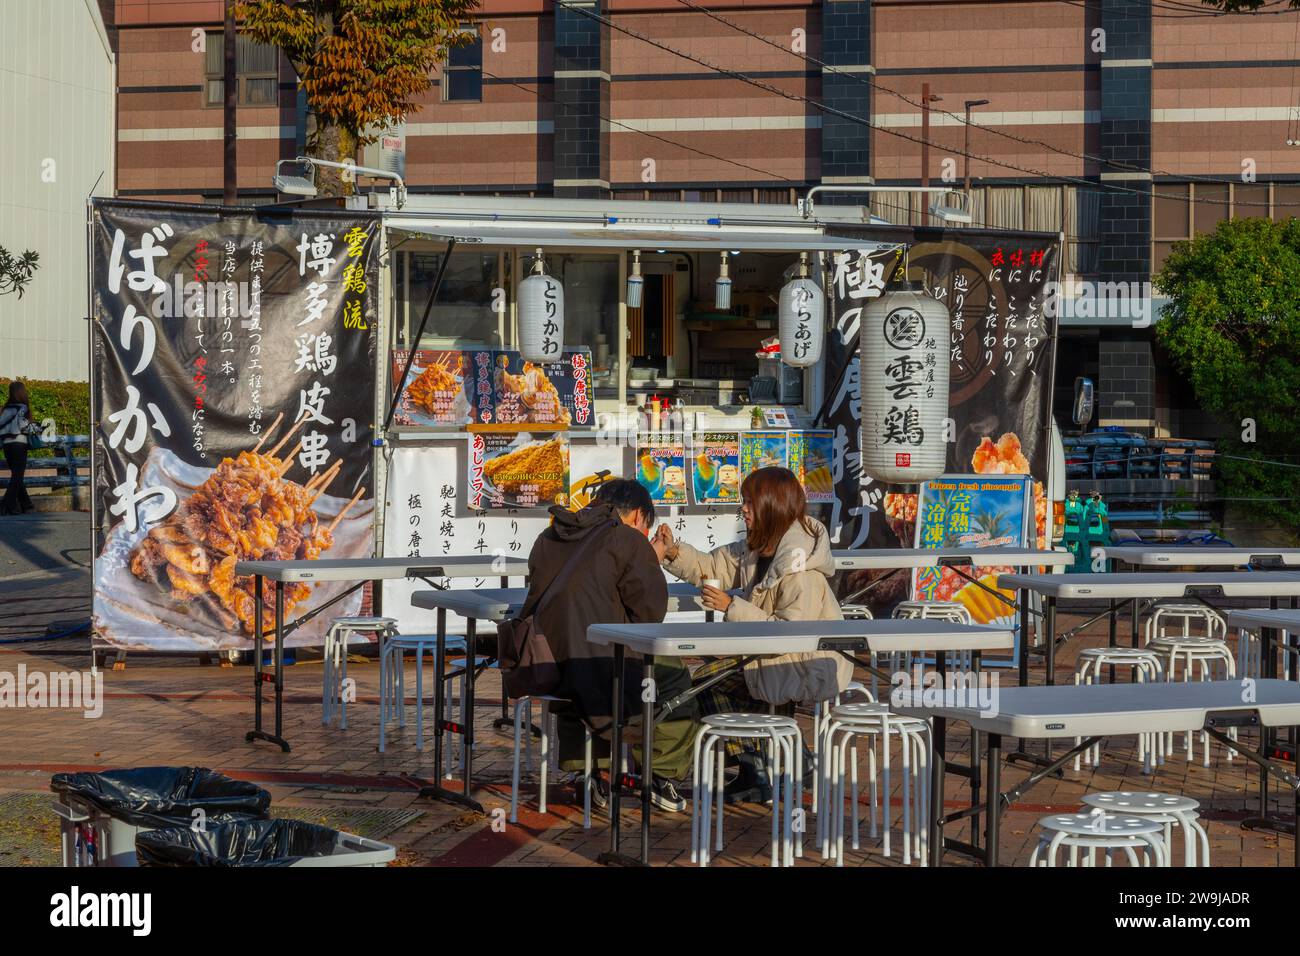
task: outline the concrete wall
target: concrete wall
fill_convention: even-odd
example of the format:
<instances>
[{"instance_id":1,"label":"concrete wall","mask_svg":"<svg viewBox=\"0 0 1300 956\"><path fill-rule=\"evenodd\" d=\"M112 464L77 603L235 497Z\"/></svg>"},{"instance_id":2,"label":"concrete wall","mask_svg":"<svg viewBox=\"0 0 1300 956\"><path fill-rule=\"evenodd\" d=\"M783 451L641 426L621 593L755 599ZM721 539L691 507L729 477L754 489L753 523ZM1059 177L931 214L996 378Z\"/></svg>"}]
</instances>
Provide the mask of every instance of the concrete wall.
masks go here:
<instances>
[{"instance_id":1,"label":"concrete wall","mask_svg":"<svg viewBox=\"0 0 1300 956\"><path fill-rule=\"evenodd\" d=\"M5 136L0 137L0 244L13 254L30 249L40 254L40 267L23 298L11 293L0 298L0 375L59 380L87 379L87 282L85 207L88 194L112 195L114 179L114 62L96 0L44 0L4 4L4 27L0 31L0 114L4 119Z\"/></svg>"}]
</instances>

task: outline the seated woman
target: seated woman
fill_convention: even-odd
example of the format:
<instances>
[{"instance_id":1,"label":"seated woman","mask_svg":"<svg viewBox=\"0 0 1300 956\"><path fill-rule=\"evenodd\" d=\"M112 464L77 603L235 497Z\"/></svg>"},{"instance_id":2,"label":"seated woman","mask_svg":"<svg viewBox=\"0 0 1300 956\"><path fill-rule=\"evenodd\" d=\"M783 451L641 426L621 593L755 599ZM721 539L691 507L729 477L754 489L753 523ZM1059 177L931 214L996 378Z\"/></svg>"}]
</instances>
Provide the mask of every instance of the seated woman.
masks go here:
<instances>
[{"instance_id":1,"label":"seated woman","mask_svg":"<svg viewBox=\"0 0 1300 956\"><path fill-rule=\"evenodd\" d=\"M705 553L675 539L668 525L659 526L654 540L666 570L695 585L714 578L721 586L703 585L702 600L707 608L724 613L726 621L805 620L837 620L843 617L829 581L834 571L827 528L806 514L806 497L797 477L787 468L767 467L752 472L741 485L742 515L747 531L745 539ZM759 659L722 679L698 697L701 714L725 712L768 713L771 704L782 705L788 714L796 701L826 701L845 689L852 676L854 665L835 652L817 652ZM736 741L727 743L728 752L740 765L740 774L727 788L727 802L765 802L771 798L770 781L764 757L750 745ZM736 664L734 657L709 661L692 676L696 684Z\"/></svg>"}]
</instances>

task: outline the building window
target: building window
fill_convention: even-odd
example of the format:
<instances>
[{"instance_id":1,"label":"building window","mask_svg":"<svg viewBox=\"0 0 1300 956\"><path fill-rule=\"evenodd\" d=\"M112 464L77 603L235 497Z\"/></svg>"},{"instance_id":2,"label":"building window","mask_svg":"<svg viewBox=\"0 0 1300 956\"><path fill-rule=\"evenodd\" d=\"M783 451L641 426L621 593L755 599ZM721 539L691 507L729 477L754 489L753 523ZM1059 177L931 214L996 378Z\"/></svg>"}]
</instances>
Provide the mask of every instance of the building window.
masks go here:
<instances>
[{"instance_id":1,"label":"building window","mask_svg":"<svg viewBox=\"0 0 1300 956\"><path fill-rule=\"evenodd\" d=\"M477 29L465 32L473 35L474 39L470 42L450 49L444 66L441 86L443 100L447 102L481 102L483 77L482 39Z\"/></svg>"},{"instance_id":2,"label":"building window","mask_svg":"<svg viewBox=\"0 0 1300 956\"><path fill-rule=\"evenodd\" d=\"M258 43L244 36L236 36L236 68L239 106L272 107L277 106L278 70L278 49L272 45ZM220 107L224 102L224 50L223 33L208 33L205 66L205 106Z\"/></svg>"}]
</instances>

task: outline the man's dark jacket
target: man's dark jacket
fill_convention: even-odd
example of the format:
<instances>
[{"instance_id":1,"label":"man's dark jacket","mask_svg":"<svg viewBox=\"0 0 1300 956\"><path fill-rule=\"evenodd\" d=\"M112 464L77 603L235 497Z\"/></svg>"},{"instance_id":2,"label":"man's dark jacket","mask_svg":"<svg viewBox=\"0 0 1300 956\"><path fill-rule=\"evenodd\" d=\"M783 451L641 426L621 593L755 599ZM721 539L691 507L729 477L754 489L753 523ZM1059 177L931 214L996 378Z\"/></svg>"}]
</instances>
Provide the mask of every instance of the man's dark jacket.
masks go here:
<instances>
[{"instance_id":1,"label":"man's dark jacket","mask_svg":"<svg viewBox=\"0 0 1300 956\"><path fill-rule=\"evenodd\" d=\"M590 534L603 534L583 555L562 593L551 594L536 618L560 667L561 681L554 694L571 700L577 713L602 731L612 714L613 647L587 643L585 630L592 624L661 622L667 610L667 582L646 535L618 521L617 513L608 505L598 502L576 513L559 506L552 507L553 524L537 538L529 557L530 600L557 577L571 555ZM635 715L640 709L641 661L629 654L625 701Z\"/></svg>"}]
</instances>

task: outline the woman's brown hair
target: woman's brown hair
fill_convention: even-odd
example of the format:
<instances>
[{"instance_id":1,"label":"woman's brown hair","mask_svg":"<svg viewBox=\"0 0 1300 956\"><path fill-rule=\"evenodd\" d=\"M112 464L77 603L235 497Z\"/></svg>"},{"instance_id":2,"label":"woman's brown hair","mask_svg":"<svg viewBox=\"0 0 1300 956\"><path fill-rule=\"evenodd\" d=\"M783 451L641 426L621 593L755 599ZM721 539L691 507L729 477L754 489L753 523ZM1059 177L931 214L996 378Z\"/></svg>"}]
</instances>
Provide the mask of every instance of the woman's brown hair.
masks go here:
<instances>
[{"instance_id":1,"label":"woman's brown hair","mask_svg":"<svg viewBox=\"0 0 1300 956\"><path fill-rule=\"evenodd\" d=\"M773 552L786 532L798 520L809 534L816 534L815 528L808 520L806 514L806 498L803 488L792 471L782 467L764 467L751 472L741 484L741 495L751 503L752 520L746 538L748 549L763 554Z\"/></svg>"}]
</instances>

